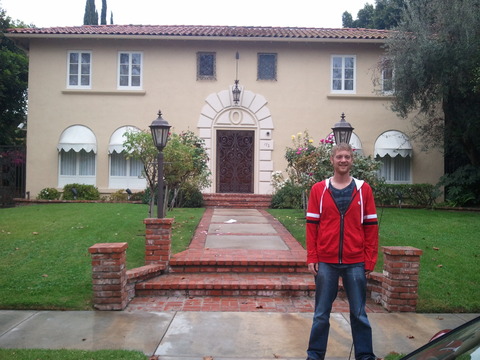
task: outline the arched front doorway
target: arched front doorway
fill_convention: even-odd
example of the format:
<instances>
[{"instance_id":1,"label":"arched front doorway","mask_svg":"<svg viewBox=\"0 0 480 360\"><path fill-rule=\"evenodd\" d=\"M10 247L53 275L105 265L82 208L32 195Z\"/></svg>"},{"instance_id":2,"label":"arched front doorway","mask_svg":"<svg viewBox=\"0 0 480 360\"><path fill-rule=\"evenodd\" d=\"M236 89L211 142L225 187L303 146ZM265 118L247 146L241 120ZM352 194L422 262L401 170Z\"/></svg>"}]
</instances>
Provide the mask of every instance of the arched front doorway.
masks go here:
<instances>
[{"instance_id":1,"label":"arched front doorway","mask_svg":"<svg viewBox=\"0 0 480 360\"><path fill-rule=\"evenodd\" d=\"M206 103L202 110L197 126L199 131L199 136L204 139L210 160L209 166L212 173L212 186L205 192L272 194L271 177L273 169L272 153L274 149L272 137L273 129L273 123L266 99L262 96L242 89L239 105L233 103L231 88L220 92L211 94L205 99Z\"/></svg>"},{"instance_id":2,"label":"arched front doorway","mask_svg":"<svg viewBox=\"0 0 480 360\"><path fill-rule=\"evenodd\" d=\"M254 193L255 146L255 131L251 130L216 130L216 193Z\"/></svg>"}]
</instances>

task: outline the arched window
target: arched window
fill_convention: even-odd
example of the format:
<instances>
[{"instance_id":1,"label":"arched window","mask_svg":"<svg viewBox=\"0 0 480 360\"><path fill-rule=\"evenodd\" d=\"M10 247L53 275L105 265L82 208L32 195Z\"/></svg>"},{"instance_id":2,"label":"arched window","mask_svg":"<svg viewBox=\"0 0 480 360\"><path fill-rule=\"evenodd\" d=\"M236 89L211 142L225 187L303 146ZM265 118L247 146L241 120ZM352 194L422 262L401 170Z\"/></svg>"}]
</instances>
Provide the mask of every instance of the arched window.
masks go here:
<instances>
[{"instance_id":1,"label":"arched window","mask_svg":"<svg viewBox=\"0 0 480 360\"><path fill-rule=\"evenodd\" d=\"M395 184L396 183L411 183L411 171L412 147L408 138L404 133L397 131L387 131L378 137L375 143L375 155L376 159L382 162L382 166L379 172L379 177L384 178L387 183Z\"/></svg>"},{"instance_id":2,"label":"arched window","mask_svg":"<svg viewBox=\"0 0 480 360\"><path fill-rule=\"evenodd\" d=\"M87 127L80 125L75 125L64 130L60 137L57 147L59 154L59 166L58 187L62 187L68 184L77 183L91 185L96 185L96 155L97 149L96 138L93 132Z\"/></svg>"},{"instance_id":3,"label":"arched window","mask_svg":"<svg viewBox=\"0 0 480 360\"><path fill-rule=\"evenodd\" d=\"M139 160L131 158L125 150L123 144L126 139L125 134L128 132L137 132L141 130L130 126L126 126L118 129L113 133L110 139L109 148L110 169L109 174L109 189L124 189L128 188L133 189L146 189L146 180L142 175L143 167L143 163Z\"/></svg>"}]
</instances>

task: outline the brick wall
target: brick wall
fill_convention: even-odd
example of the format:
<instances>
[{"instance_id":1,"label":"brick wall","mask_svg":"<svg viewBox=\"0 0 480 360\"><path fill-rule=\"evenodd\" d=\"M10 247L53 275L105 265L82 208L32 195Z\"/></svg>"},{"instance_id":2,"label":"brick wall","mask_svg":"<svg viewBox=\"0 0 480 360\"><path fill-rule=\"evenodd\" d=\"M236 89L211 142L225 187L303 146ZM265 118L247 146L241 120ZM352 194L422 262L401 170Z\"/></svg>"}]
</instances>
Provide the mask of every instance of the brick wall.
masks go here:
<instances>
[{"instance_id":1,"label":"brick wall","mask_svg":"<svg viewBox=\"0 0 480 360\"><path fill-rule=\"evenodd\" d=\"M171 229L174 219L145 219L146 229L146 266L126 271L126 251L128 247L128 243L104 243L96 244L89 248L92 259L92 276L94 295L94 307L99 310L123 310L135 295L135 284L159 275L168 270L171 250ZM382 246L384 257L383 274L372 272L368 282L368 290L372 297L388 311L397 312L412 312L416 311L421 250L412 247Z\"/></svg>"},{"instance_id":2,"label":"brick wall","mask_svg":"<svg viewBox=\"0 0 480 360\"><path fill-rule=\"evenodd\" d=\"M128 305L128 299L126 287L127 283L126 268L126 250L129 244L125 243L101 243L93 245L88 249L92 259L92 276L94 297L93 301L95 309L102 310L122 310Z\"/></svg>"},{"instance_id":3,"label":"brick wall","mask_svg":"<svg viewBox=\"0 0 480 360\"><path fill-rule=\"evenodd\" d=\"M146 265L136 269L126 270L126 251L128 247L128 243L104 243L96 244L89 248L92 260L92 277L94 297L93 301L95 309L102 310L123 310L135 295L135 284L140 281L144 281L161 274L168 268L171 252L171 230L174 219L162 219L153 218L144 220L146 227L146 234L145 239L146 243L145 260Z\"/></svg>"}]
</instances>

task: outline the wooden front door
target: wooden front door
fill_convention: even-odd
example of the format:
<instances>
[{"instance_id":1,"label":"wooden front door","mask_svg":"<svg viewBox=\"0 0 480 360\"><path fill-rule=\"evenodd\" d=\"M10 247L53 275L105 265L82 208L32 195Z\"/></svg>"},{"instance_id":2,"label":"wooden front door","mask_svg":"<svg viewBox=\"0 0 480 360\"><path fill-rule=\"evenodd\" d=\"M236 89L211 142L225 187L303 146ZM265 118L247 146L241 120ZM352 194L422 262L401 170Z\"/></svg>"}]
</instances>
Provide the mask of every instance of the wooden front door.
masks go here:
<instances>
[{"instance_id":1,"label":"wooden front door","mask_svg":"<svg viewBox=\"0 0 480 360\"><path fill-rule=\"evenodd\" d=\"M230 130L217 130L216 165L216 180L218 193L254 193L254 131L240 130L242 131Z\"/></svg>"}]
</instances>

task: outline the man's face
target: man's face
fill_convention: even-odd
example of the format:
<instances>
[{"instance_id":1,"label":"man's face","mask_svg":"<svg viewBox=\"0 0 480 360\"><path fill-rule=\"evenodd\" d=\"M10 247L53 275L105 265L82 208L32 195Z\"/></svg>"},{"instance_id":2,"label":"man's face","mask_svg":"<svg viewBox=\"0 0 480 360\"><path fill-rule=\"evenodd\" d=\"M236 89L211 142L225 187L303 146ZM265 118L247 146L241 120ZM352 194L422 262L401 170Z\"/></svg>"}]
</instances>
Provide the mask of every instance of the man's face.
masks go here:
<instances>
[{"instance_id":1,"label":"man's face","mask_svg":"<svg viewBox=\"0 0 480 360\"><path fill-rule=\"evenodd\" d=\"M350 171L353 164L353 158L350 152L346 150L339 150L331 157L331 161L334 169L334 172L342 175L344 174L348 174Z\"/></svg>"}]
</instances>

